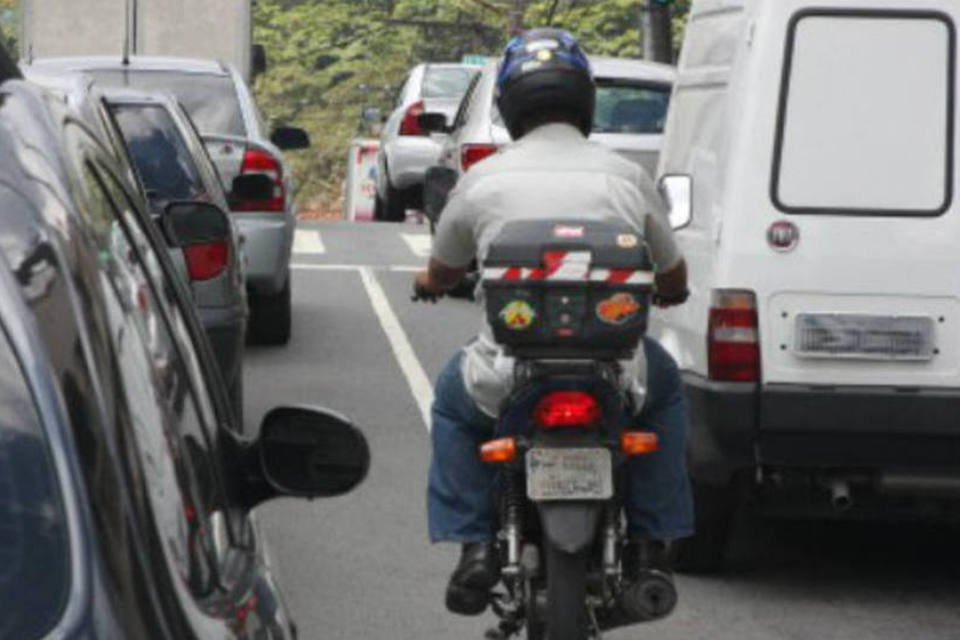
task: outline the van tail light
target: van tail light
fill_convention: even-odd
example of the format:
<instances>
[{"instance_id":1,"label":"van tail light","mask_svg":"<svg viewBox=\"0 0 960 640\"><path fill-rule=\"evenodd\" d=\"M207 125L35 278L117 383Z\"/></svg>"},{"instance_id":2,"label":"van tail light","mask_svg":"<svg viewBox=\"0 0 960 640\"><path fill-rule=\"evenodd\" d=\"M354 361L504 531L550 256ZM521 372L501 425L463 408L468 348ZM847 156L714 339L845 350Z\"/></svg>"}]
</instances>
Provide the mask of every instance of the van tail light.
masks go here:
<instances>
[{"instance_id":1,"label":"van tail light","mask_svg":"<svg viewBox=\"0 0 960 640\"><path fill-rule=\"evenodd\" d=\"M270 200L262 201L249 201L239 200L231 202L231 210L238 212L260 211L281 213L285 211L286 197L281 162L268 151L256 148L246 148L240 171L241 174L254 174L258 173L265 174L273 180L275 186L273 196Z\"/></svg>"},{"instance_id":2,"label":"van tail light","mask_svg":"<svg viewBox=\"0 0 960 640\"><path fill-rule=\"evenodd\" d=\"M468 170L474 165L497 152L499 146L490 144L466 144L461 146L461 165L464 172Z\"/></svg>"},{"instance_id":3,"label":"van tail light","mask_svg":"<svg viewBox=\"0 0 960 640\"><path fill-rule=\"evenodd\" d=\"M602 416L602 410L595 397L587 393L579 391L556 391L548 394L541 399L534 411L534 421L537 426L546 429L569 427L593 427L598 425Z\"/></svg>"},{"instance_id":4,"label":"van tail light","mask_svg":"<svg viewBox=\"0 0 960 640\"><path fill-rule=\"evenodd\" d=\"M191 281L203 281L218 277L227 269L230 257L230 248L227 240L207 242L194 244L183 247L183 253L186 263L189 276Z\"/></svg>"},{"instance_id":5,"label":"van tail light","mask_svg":"<svg viewBox=\"0 0 960 640\"><path fill-rule=\"evenodd\" d=\"M715 290L713 294L712 304L709 315L708 340L708 365L710 379L720 381L747 382L758 382L760 378L760 359L758 318L755 294L751 291L739 290Z\"/></svg>"},{"instance_id":6,"label":"van tail light","mask_svg":"<svg viewBox=\"0 0 960 640\"><path fill-rule=\"evenodd\" d=\"M423 102L419 101L409 106L404 115L400 128L400 136L427 136L428 132L421 127L417 118L425 112L425 106Z\"/></svg>"},{"instance_id":7,"label":"van tail light","mask_svg":"<svg viewBox=\"0 0 960 640\"><path fill-rule=\"evenodd\" d=\"M494 464L503 464L515 462L518 455L518 449L516 439L512 437L508 437L487 442L482 445L480 451L480 457L483 462Z\"/></svg>"}]
</instances>

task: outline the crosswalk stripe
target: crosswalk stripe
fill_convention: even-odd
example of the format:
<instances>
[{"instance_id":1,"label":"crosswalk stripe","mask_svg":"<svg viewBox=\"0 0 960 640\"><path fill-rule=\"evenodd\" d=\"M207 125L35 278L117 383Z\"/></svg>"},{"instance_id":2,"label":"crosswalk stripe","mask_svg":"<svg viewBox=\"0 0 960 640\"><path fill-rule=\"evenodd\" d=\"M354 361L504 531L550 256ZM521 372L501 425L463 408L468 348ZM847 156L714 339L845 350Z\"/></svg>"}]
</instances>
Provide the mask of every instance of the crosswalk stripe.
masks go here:
<instances>
[{"instance_id":1,"label":"crosswalk stripe","mask_svg":"<svg viewBox=\"0 0 960 640\"><path fill-rule=\"evenodd\" d=\"M296 229L294 238L293 251L294 254L324 254L326 251L320 232L315 230L308 230Z\"/></svg>"}]
</instances>

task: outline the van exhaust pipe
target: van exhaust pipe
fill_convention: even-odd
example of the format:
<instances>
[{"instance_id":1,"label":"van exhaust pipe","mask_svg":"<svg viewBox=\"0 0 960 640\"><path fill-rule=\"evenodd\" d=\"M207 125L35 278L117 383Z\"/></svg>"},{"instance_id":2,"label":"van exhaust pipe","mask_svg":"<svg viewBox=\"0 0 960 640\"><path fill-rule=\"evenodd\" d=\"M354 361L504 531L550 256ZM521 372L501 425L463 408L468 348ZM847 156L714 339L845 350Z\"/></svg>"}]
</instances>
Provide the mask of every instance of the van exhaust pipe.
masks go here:
<instances>
[{"instance_id":1,"label":"van exhaust pipe","mask_svg":"<svg viewBox=\"0 0 960 640\"><path fill-rule=\"evenodd\" d=\"M830 498L831 504L836 511L841 512L847 512L853 505L853 500L851 495L849 483L844 480L835 479L829 482L828 487L830 491Z\"/></svg>"}]
</instances>

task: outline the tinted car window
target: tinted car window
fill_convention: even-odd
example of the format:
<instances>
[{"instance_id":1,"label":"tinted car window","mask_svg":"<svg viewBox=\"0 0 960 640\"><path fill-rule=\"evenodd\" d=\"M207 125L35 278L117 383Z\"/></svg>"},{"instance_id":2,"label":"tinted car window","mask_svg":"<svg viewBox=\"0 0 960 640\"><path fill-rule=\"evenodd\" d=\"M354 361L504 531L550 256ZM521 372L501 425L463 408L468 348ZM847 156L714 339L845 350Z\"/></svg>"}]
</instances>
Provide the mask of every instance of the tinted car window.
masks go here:
<instances>
[{"instance_id":1,"label":"tinted car window","mask_svg":"<svg viewBox=\"0 0 960 640\"><path fill-rule=\"evenodd\" d=\"M421 94L425 98L459 98L465 93L477 71L475 70L450 67L427 67L425 74Z\"/></svg>"},{"instance_id":2,"label":"tinted car window","mask_svg":"<svg viewBox=\"0 0 960 640\"><path fill-rule=\"evenodd\" d=\"M171 93L182 103L202 133L247 136L238 97L231 77L226 75L137 70L133 72L118 70L94 70L89 73L105 86L130 87L157 92Z\"/></svg>"},{"instance_id":3,"label":"tinted car window","mask_svg":"<svg viewBox=\"0 0 960 640\"><path fill-rule=\"evenodd\" d=\"M670 98L670 87L652 87L623 83L598 81L595 117L593 131L597 133L661 134L664 129Z\"/></svg>"},{"instance_id":4,"label":"tinted car window","mask_svg":"<svg viewBox=\"0 0 960 640\"><path fill-rule=\"evenodd\" d=\"M178 200L193 200L201 198L206 191L193 158L186 146L175 123L164 107L153 105L112 105L111 109L123 134L129 153L146 192L151 199L163 201Z\"/></svg>"},{"instance_id":5,"label":"tinted car window","mask_svg":"<svg viewBox=\"0 0 960 640\"><path fill-rule=\"evenodd\" d=\"M70 586L69 538L65 511L45 433L21 370L4 333L0 329L0 611L0 637L20 640L42 637L56 625L65 606Z\"/></svg>"}]
</instances>

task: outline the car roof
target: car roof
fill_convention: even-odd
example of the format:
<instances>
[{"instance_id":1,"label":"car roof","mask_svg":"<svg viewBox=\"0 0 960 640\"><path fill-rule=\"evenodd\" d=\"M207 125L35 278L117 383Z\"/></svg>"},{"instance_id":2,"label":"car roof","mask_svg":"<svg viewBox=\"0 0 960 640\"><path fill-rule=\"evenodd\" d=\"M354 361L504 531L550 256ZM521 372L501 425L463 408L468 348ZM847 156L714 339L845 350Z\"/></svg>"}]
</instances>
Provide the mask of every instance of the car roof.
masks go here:
<instances>
[{"instance_id":1,"label":"car roof","mask_svg":"<svg viewBox=\"0 0 960 640\"><path fill-rule=\"evenodd\" d=\"M23 65L28 66L53 69L60 69L64 71L123 70L138 71L175 71L187 73L222 75L229 75L231 71L229 65L215 60L164 56L131 56L126 64L120 56L68 56L35 59Z\"/></svg>"},{"instance_id":2,"label":"car roof","mask_svg":"<svg viewBox=\"0 0 960 640\"><path fill-rule=\"evenodd\" d=\"M676 68L670 65L643 60L626 58L600 57L591 56L590 60L594 76L600 78L625 78L662 83L674 83L676 76Z\"/></svg>"}]
</instances>

